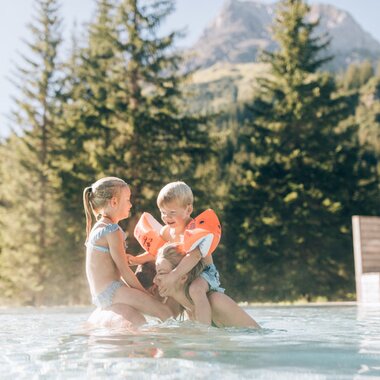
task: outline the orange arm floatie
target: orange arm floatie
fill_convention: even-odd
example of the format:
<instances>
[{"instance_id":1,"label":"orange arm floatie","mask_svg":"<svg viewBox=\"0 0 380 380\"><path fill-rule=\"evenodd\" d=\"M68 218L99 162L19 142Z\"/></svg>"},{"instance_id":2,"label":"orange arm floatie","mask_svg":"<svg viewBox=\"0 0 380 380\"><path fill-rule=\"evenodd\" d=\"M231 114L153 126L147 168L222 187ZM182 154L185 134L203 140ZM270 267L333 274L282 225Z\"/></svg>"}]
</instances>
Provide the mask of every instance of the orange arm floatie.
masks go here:
<instances>
[{"instance_id":1,"label":"orange arm floatie","mask_svg":"<svg viewBox=\"0 0 380 380\"><path fill-rule=\"evenodd\" d=\"M134 230L134 235L137 240L144 250L150 253L151 255L156 256L159 248L163 246L166 242L160 235L160 231L163 226L154 218L151 214L144 212L140 218Z\"/></svg>"},{"instance_id":2,"label":"orange arm floatie","mask_svg":"<svg viewBox=\"0 0 380 380\"><path fill-rule=\"evenodd\" d=\"M221 226L218 218L214 211L210 209L208 209L193 219L186 228L184 235L184 251L189 252L198 247L199 247L203 258L212 253L216 248L220 241L221 235Z\"/></svg>"}]
</instances>

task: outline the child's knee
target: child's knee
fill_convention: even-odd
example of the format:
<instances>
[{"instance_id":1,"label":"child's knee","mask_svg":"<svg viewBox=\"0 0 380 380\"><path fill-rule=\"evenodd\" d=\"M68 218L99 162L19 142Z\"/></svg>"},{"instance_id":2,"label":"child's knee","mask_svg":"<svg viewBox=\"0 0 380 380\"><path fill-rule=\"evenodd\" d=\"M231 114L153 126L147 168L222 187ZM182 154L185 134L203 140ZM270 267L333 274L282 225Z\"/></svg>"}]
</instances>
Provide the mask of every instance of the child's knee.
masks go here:
<instances>
[{"instance_id":1,"label":"child's knee","mask_svg":"<svg viewBox=\"0 0 380 380\"><path fill-rule=\"evenodd\" d=\"M204 279L198 278L197 279L193 281L190 285L189 289L189 293L191 298L196 298L204 296L206 296L206 294L208 290L208 284Z\"/></svg>"}]
</instances>

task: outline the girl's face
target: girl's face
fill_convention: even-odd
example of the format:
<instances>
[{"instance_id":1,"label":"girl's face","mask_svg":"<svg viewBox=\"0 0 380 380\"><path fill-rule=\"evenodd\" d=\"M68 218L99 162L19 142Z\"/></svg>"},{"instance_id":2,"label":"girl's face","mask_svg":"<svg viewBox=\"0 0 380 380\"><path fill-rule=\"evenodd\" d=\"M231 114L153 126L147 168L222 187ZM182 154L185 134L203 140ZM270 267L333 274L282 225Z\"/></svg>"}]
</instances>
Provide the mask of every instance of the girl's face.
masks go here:
<instances>
[{"instance_id":1,"label":"girl's face","mask_svg":"<svg viewBox=\"0 0 380 380\"><path fill-rule=\"evenodd\" d=\"M125 186L123 187L122 187L120 192L118 201L117 208L119 215L120 220L127 218L129 216L132 205L130 200L131 194L130 188Z\"/></svg>"},{"instance_id":2,"label":"girl's face","mask_svg":"<svg viewBox=\"0 0 380 380\"><path fill-rule=\"evenodd\" d=\"M158 291L160 291L161 280L163 276L167 274L172 271L173 267L171 263L166 259L161 257L159 257L156 261L156 275L153 280L154 284L156 284L158 288ZM177 289L172 289L173 291Z\"/></svg>"},{"instance_id":3,"label":"girl's face","mask_svg":"<svg viewBox=\"0 0 380 380\"><path fill-rule=\"evenodd\" d=\"M175 230L180 231L185 229L186 225L190 222L190 215L192 211L192 206L190 205L184 206L180 205L177 201L172 201L160 207L161 217L162 221L171 228L177 229Z\"/></svg>"}]
</instances>

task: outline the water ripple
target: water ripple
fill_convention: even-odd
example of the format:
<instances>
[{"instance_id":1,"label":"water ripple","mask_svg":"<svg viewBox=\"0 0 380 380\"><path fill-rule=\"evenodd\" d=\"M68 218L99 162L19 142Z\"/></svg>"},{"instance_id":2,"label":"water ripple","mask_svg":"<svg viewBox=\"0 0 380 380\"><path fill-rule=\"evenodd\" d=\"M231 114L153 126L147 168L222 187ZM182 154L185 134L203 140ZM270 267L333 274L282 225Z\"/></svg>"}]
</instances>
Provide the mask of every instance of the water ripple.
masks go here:
<instances>
[{"instance_id":1,"label":"water ripple","mask_svg":"<svg viewBox=\"0 0 380 380\"><path fill-rule=\"evenodd\" d=\"M264 327L260 330L233 328L220 329L202 326L189 321L181 322L171 320L161 324L153 320L138 331L101 329L86 329L81 327L89 314L89 309L80 308L32 309L0 309L0 321L2 328L0 335L0 379L103 379L109 377L113 379L123 379L134 376L139 379L203 379L211 376L220 379L353 379L380 378L380 307L367 308L351 306L347 307L263 307L246 309Z\"/></svg>"}]
</instances>

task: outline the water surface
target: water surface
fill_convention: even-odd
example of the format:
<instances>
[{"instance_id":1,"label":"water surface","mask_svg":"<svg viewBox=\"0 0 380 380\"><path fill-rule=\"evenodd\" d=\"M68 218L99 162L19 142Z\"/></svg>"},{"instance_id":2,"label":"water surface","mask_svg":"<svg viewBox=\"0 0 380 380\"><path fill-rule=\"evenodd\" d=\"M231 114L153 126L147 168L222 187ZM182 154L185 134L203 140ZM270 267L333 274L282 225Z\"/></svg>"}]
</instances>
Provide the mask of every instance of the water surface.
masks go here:
<instances>
[{"instance_id":1,"label":"water surface","mask_svg":"<svg viewBox=\"0 0 380 380\"><path fill-rule=\"evenodd\" d=\"M92 308L24 308L0 309L0 379L124 379L128 378L145 379L256 379L380 379L380 306L310 306L294 307L258 307L246 309L264 329L260 330L231 328L226 329L208 328L189 322L170 321L163 324L152 321L137 331L101 329L88 330L83 326Z\"/></svg>"}]
</instances>

